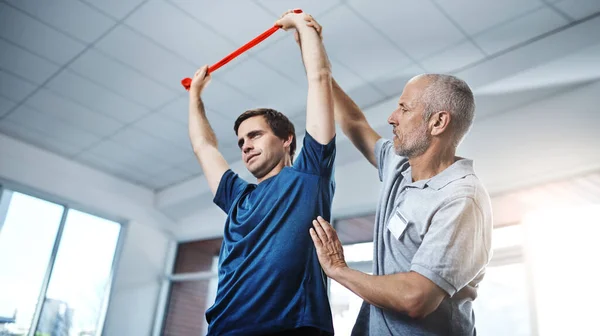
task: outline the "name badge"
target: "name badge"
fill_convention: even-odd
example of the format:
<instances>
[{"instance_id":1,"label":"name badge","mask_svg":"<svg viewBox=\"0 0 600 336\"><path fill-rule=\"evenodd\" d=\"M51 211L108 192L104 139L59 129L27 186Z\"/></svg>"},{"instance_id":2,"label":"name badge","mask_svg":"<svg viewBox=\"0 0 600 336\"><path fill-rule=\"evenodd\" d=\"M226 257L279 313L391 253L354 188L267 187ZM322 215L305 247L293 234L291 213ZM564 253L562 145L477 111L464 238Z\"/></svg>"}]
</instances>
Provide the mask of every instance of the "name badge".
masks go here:
<instances>
[{"instance_id":1,"label":"name badge","mask_svg":"<svg viewBox=\"0 0 600 336\"><path fill-rule=\"evenodd\" d=\"M406 228L408 224L408 221L397 209L387 225L388 229L396 239L400 239L401 236Z\"/></svg>"}]
</instances>

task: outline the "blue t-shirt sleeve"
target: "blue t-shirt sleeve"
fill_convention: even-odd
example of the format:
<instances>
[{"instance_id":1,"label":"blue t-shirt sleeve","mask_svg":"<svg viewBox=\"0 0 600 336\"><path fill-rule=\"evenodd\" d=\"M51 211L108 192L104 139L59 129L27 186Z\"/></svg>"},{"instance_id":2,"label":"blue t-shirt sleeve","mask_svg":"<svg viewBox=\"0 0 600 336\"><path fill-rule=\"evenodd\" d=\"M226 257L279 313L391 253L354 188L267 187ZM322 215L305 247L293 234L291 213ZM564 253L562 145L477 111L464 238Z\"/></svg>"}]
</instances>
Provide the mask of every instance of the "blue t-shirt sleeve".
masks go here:
<instances>
[{"instance_id":1,"label":"blue t-shirt sleeve","mask_svg":"<svg viewBox=\"0 0 600 336\"><path fill-rule=\"evenodd\" d=\"M240 177L230 169L225 172L221 178L217 191L213 200L214 203L222 209L225 213L229 213L231 206L238 195L244 191L248 183Z\"/></svg>"},{"instance_id":2,"label":"blue t-shirt sleeve","mask_svg":"<svg viewBox=\"0 0 600 336\"><path fill-rule=\"evenodd\" d=\"M303 147L293 165L295 169L302 172L329 178L332 176L335 157L336 154L335 135L328 144L323 145L318 142L306 131L303 143Z\"/></svg>"}]
</instances>

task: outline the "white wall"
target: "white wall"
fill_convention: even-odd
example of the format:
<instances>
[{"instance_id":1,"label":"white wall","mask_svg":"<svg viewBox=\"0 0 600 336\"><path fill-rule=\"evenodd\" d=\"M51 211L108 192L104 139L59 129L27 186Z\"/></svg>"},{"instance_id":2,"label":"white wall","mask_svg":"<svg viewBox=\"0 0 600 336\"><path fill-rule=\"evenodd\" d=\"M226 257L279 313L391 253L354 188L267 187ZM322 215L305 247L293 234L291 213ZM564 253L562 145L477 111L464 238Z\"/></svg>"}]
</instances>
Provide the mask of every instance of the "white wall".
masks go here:
<instances>
[{"instance_id":1,"label":"white wall","mask_svg":"<svg viewBox=\"0 0 600 336\"><path fill-rule=\"evenodd\" d=\"M118 261L105 326L105 335L149 335L153 324L161 277L164 273L165 258L167 254L167 247L173 236L169 230L175 224L161 213L154 209L154 196L153 192L32 146L0 134L0 182L9 188L43 197L102 216L127 222L123 227L124 243Z\"/></svg>"},{"instance_id":2,"label":"white wall","mask_svg":"<svg viewBox=\"0 0 600 336\"><path fill-rule=\"evenodd\" d=\"M168 254L169 240L161 231L134 221L128 224L123 247L116 273L116 277L114 281L103 334L110 335L146 336L151 335L162 279L165 272L165 258Z\"/></svg>"}]
</instances>

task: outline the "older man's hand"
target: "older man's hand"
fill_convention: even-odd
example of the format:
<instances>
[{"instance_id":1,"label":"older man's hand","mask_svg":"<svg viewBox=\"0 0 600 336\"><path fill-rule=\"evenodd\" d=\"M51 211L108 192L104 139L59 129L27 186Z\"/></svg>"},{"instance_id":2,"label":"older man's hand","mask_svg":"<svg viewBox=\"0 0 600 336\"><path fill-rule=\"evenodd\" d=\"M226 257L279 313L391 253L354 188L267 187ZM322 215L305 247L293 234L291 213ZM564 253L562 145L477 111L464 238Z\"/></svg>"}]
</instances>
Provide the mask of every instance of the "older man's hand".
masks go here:
<instances>
[{"instance_id":1,"label":"older man's hand","mask_svg":"<svg viewBox=\"0 0 600 336\"><path fill-rule=\"evenodd\" d=\"M341 242L339 240L336 232L330 224L326 220L319 216L316 220L313 220L313 227L309 230L312 239L315 245L319 261L326 275L331 278L335 279L338 272L348 267L345 261Z\"/></svg>"}]
</instances>

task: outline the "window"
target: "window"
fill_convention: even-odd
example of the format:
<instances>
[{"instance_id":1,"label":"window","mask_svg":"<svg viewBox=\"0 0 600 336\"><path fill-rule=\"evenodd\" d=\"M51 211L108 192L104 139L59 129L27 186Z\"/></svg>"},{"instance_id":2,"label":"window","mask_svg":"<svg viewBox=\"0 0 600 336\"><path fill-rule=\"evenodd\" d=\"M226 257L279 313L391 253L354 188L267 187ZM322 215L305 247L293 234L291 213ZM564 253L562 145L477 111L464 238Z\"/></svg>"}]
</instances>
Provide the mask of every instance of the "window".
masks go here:
<instances>
[{"instance_id":1,"label":"window","mask_svg":"<svg viewBox=\"0 0 600 336\"><path fill-rule=\"evenodd\" d=\"M162 335L204 335L207 331L207 325L204 312L214 303L218 281L218 256L222 239L216 239L181 243L177 245L174 263L171 276L165 282L164 287L168 294L162 329Z\"/></svg>"},{"instance_id":2,"label":"window","mask_svg":"<svg viewBox=\"0 0 600 336\"><path fill-rule=\"evenodd\" d=\"M95 335L101 332L106 309L113 265L121 228L120 224L28 195L4 189L0 194L0 298L0 335L25 335L35 331L35 335Z\"/></svg>"}]
</instances>

